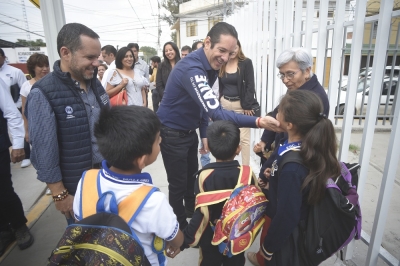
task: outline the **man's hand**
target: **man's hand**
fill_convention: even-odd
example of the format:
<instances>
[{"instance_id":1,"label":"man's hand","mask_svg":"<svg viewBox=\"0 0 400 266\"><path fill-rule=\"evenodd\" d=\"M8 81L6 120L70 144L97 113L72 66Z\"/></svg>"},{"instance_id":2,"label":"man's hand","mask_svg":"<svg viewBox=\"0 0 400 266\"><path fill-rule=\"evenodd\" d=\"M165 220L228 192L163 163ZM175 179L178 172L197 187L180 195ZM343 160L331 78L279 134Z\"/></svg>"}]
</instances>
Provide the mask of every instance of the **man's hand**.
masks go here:
<instances>
[{"instance_id":1,"label":"man's hand","mask_svg":"<svg viewBox=\"0 0 400 266\"><path fill-rule=\"evenodd\" d=\"M274 118L270 116L264 116L266 117L261 117L259 122L261 127L266 129L269 130L276 132L283 132L282 128L280 128L280 123Z\"/></svg>"},{"instance_id":2,"label":"man's hand","mask_svg":"<svg viewBox=\"0 0 400 266\"><path fill-rule=\"evenodd\" d=\"M73 218L74 218L73 206L74 196L70 195L69 195L63 200L59 201L55 201L55 206L58 211L65 215L66 219Z\"/></svg>"},{"instance_id":3,"label":"man's hand","mask_svg":"<svg viewBox=\"0 0 400 266\"><path fill-rule=\"evenodd\" d=\"M25 157L25 153L23 148L21 149L13 149L11 152L11 160L14 164L15 163L22 161Z\"/></svg>"},{"instance_id":4,"label":"man's hand","mask_svg":"<svg viewBox=\"0 0 400 266\"><path fill-rule=\"evenodd\" d=\"M203 154L207 154L209 151L208 147L208 143L207 138L202 138L202 141L203 145L201 149L199 149L199 153L203 155Z\"/></svg>"}]
</instances>

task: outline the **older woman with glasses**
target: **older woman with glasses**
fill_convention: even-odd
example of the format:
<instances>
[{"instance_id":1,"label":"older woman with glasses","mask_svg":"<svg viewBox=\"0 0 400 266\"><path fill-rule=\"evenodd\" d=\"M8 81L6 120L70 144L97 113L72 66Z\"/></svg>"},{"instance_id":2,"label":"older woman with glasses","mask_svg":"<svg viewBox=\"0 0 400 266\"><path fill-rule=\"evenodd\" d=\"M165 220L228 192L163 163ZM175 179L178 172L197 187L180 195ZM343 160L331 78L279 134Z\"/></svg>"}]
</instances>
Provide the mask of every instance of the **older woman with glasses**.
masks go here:
<instances>
[{"instance_id":1,"label":"older woman with glasses","mask_svg":"<svg viewBox=\"0 0 400 266\"><path fill-rule=\"evenodd\" d=\"M276 60L276 65L279 70L278 76L282 81L289 91L296 90L307 90L316 93L320 98L324 107L324 113L327 117L329 114L329 103L326 92L319 82L315 74L312 73L312 69L313 59L311 54L306 48L292 48L282 52ZM285 142L288 138L287 133L278 133L268 130L264 130L261 141L255 145L253 149L255 153L261 153L265 154L265 149L272 150L271 156L262 158L263 165L260 170L259 179L260 186L268 190L268 183L270 176L270 171L273 161L277 158L279 144ZM254 265L264 265L264 258L260 253L248 252L247 257ZM260 240L262 244L269 227L271 221L267 218ZM276 118L279 106L277 106L269 115ZM275 142L275 148L271 148L272 142Z\"/></svg>"}]
</instances>

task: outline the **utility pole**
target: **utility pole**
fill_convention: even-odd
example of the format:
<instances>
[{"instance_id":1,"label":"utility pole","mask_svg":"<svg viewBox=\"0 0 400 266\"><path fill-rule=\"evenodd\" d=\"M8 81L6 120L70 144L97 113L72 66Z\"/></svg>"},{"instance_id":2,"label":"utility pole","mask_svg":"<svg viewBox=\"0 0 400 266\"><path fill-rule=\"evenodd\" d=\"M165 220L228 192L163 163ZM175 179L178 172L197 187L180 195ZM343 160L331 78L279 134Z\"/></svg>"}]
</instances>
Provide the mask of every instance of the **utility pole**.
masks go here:
<instances>
[{"instance_id":1,"label":"utility pole","mask_svg":"<svg viewBox=\"0 0 400 266\"><path fill-rule=\"evenodd\" d=\"M157 52L158 54L161 50L160 37L161 33L160 22L160 4L159 0L157 0L158 6L158 30L157 34L158 38L157 45Z\"/></svg>"},{"instance_id":2,"label":"utility pole","mask_svg":"<svg viewBox=\"0 0 400 266\"><path fill-rule=\"evenodd\" d=\"M27 40L30 40L29 27L28 21L27 18L26 9L24 0L21 0L22 9L23 13L24 22L25 24L25 28L27 32Z\"/></svg>"},{"instance_id":3,"label":"utility pole","mask_svg":"<svg viewBox=\"0 0 400 266\"><path fill-rule=\"evenodd\" d=\"M227 7L226 0L223 0L223 16L226 17L227 13Z\"/></svg>"}]
</instances>

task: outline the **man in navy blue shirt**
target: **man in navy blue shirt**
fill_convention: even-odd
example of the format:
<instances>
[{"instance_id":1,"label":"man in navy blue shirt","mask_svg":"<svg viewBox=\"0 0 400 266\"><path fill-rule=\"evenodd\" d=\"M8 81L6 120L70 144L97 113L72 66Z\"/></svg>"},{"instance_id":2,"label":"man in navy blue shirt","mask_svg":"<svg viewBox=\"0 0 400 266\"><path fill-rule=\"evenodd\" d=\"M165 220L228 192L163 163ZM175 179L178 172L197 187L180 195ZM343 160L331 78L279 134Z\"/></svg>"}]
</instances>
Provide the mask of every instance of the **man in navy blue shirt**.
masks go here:
<instances>
[{"instance_id":1,"label":"man in navy blue shirt","mask_svg":"<svg viewBox=\"0 0 400 266\"><path fill-rule=\"evenodd\" d=\"M220 21L211 29L204 41L204 47L186 56L184 60L180 60L173 69L168 79L164 95L157 113L162 124L161 133L162 138L161 151L169 184L169 202L177 216L181 230L187 226L186 218L191 216L194 210L195 199L194 190L195 174L198 170L198 137L195 130L199 128L205 153L208 149L206 134L209 117L213 120L228 120L233 122L239 127L247 127L254 128L261 127L271 130L278 130L279 122L270 117L260 118L238 114L222 109L211 87L217 78L218 71L234 52L237 45L238 36L234 26Z\"/></svg>"}]
</instances>

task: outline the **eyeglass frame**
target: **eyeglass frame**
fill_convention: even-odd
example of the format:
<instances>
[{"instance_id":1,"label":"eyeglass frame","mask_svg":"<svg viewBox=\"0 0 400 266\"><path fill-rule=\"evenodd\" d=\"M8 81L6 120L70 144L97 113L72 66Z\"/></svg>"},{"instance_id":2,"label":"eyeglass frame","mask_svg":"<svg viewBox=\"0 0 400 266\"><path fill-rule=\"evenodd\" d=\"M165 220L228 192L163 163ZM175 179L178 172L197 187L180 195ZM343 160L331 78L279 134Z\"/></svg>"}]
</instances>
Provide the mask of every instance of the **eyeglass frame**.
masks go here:
<instances>
[{"instance_id":1,"label":"eyeglass frame","mask_svg":"<svg viewBox=\"0 0 400 266\"><path fill-rule=\"evenodd\" d=\"M299 70L295 72L285 73L287 74L278 73L277 76L279 78L282 80L284 80L285 77L289 80L293 79L294 75L295 75L300 71L302 70Z\"/></svg>"}]
</instances>

